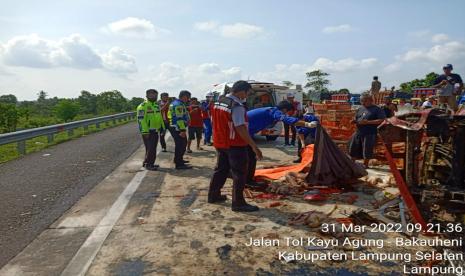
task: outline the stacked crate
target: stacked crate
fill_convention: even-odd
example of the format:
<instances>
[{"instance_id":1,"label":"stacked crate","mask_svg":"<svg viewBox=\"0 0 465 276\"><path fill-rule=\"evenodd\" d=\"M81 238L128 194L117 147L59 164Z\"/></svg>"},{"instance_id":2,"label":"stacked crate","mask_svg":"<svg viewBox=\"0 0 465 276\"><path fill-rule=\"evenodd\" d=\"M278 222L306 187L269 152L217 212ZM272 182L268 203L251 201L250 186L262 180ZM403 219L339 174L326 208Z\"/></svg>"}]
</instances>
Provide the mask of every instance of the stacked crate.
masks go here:
<instances>
[{"instance_id":1,"label":"stacked crate","mask_svg":"<svg viewBox=\"0 0 465 276\"><path fill-rule=\"evenodd\" d=\"M373 95L374 104L376 105L380 105L384 103L384 98L387 97L391 96L393 93L393 92L389 90L384 90L386 91L380 91L380 92Z\"/></svg>"},{"instance_id":2,"label":"stacked crate","mask_svg":"<svg viewBox=\"0 0 465 276\"><path fill-rule=\"evenodd\" d=\"M355 130L355 125L350 123L354 118L356 111L351 109L351 105L348 101L348 94L337 94L332 96L332 100L328 103L322 104L314 104L315 114L319 117L321 125L323 126L333 140L344 142L349 140Z\"/></svg>"}]
</instances>

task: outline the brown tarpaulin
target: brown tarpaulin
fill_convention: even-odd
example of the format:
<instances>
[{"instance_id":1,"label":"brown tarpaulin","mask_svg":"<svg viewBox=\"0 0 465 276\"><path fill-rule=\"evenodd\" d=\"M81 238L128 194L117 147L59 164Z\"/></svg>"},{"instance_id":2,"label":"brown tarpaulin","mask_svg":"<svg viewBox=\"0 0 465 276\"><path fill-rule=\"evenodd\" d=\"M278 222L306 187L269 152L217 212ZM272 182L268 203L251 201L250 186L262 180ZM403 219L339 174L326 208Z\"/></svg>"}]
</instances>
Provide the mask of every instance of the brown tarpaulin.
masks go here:
<instances>
[{"instance_id":1,"label":"brown tarpaulin","mask_svg":"<svg viewBox=\"0 0 465 276\"><path fill-rule=\"evenodd\" d=\"M363 166L351 160L332 140L323 127L318 126L317 133L315 141L313 159L309 173L306 178L307 182L313 185L338 186L345 186L347 182L367 175L367 173Z\"/></svg>"}]
</instances>

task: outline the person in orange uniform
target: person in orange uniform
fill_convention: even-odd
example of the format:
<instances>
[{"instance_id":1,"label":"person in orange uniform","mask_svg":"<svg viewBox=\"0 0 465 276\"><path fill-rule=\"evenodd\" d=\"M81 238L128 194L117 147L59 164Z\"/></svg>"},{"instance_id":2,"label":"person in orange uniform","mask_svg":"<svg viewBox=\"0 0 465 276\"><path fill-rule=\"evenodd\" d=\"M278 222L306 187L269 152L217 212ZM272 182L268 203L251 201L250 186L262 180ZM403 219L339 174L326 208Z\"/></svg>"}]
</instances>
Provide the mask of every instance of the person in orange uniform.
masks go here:
<instances>
[{"instance_id":1,"label":"person in orange uniform","mask_svg":"<svg viewBox=\"0 0 465 276\"><path fill-rule=\"evenodd\" d=\"M214 133L213 142L217 152L217 161L214 173L211 179L208 195L208 202L211 203L223 202L227 200L226 196L221 194L221 190L230 172L233 180L232 203L232 210L236 212L251 212L260 210L257 206L246 203L243 193L247 179L248 161L248 145L254 152L257 159L262 159L262 153L257 146L249 134L248 129L248 121L246 109L244 104L249 90L251 89L251 85L245 81L236 81L232 87L232 92L215 103L212 111L213 133Z\"/></svg>"},{"instance_id":2,"label":"person in orange uniform","mask_svg":"<svg viewBox=\"0 0 465 276\"><path fill-rule=\"evenodd\" d=\"M191 98L191 102L188 108L189 112L189 117L190 117L188 129L188 137L187 152L192 154L191 145L192 141L196 139L197 145L197 150L202 150L200 143L202 138L203 126L202 111L199 104L198 100L194 97L195 98Z\"/></svg>"}]
</instances>

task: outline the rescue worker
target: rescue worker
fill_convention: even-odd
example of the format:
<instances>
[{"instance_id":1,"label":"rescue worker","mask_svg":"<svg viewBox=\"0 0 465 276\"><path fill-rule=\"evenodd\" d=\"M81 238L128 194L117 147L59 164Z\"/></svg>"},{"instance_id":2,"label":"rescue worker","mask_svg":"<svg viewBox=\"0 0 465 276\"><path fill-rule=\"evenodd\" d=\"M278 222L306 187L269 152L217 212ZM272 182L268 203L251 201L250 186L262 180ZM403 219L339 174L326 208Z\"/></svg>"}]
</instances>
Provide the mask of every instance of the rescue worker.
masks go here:
<instances>
[{"instance_id":1,"label":"rescue worker","mask_svg":"<svg viewBox=\"0 0 465 276\"><path fill-rule=\"evenodd\" d=\"M316 127L309 123L311 122L306 123L305 121L300 120L296 117L289 116L288 112L293 109L293 105L287 101L282 101L275 107L266 107L258 108L248 111L247 115L249 119L249 133L253 138L253 135L267 128L273 127L276 123L281 122L290 126L299 126ZM247 178L247 186L253 188L258 188L263 186L253 180L255 172L256 166L256 159L255 154L249 146L248 155L249 153L249 160Z\"/></svg>"},{"instance_id":2,"label":"rescue worker","mask_svg":"<svg viewBox=\"0 0 465 276\"><path fill-rule=\"evenodd\" d=\"M191 96L190 92L186 90L182 90L179 94L179 98L174 100L170 105L168 113L168 117L170 121L170 126L169 130L174 141L175 145L175 151L174 158L175 168L179 170L182 169L192 169L192 167L185 164L189 162L183 159L186 150L187 144L187 128L189 120L189 117L186 105L189 101Z\"/></svg>"},{"instance_id":3,"label":"rescue worker","mask_svg":"<svg viewBox=\"0 0 465 276\"><path fill-rule=\"evenodd\" d=\"M295 127L297 128L298 142L298 149L297 151L298 159L293 161L295 163L300 163L302 160L302 156L301 154L302 148L306 146L314 143L316 136L316 127L318 124L318 119L314 114L310 113L306 113L303 117L303 121L305 121L306 122L303 127L299 126Z\"/></svg>"},{"instance_id":4,"label":"rescue worker","mask_svg":"<svg viewBox=\"0 0 465 276\"><path fill-rule=\"evenodd\" d=\"M161 132L160 133L160 143L162 147L162 151L164 152L168 151L165 149L167 148L165 138L166 131L170 124L169 125L168 112L170 103L169 98L169 94L165 92L166 93L161 93L160 97L161 97L160 101L158 102L161 112L163 120L165 125L165 129Z\"/></svg>"},{"instance_id":5,"label":"rescue worker","mask_svg":"<svg viewBox=\"0 0 465 276\"><path fill-rule=\"evenodd\" d=\"M204 129L204 145L212 146L213 144L211 143L212 131L211 114L211 110L214 104L214 95L212 92L208 92L207 94L206 92L206 100L201 102L202 117L203 121Z\"/></svg>"},{"instance_id":6,"label":"rescue worker","mask_svg":"<svg viewBox=\"0 0 465 276\"><path fill-rule=\"evenodd\" d=\"M156 153L159 136L160 132L164 131L165 127L163 120L157 101L158 94L157 90L153 89L146 90L146 100L137 107L137 112L139 128L140 132L141 132L146 151L145 158L143 164L143 166L148 170L156 171L159 166L154 164L156 159Z\"/></svg>"},{"instance_id":7,"label":"rescue worker","mask_svg":"<svg viewBox=\"0 0 465 276\"><path fill-rule=\"evenodd\" d=\"M247 81L236 81L232 87L231 94L221 98L214 106L212 112L213 131L214 133L213 141L217 152L217 161L214 173L211 179L208 195L208 202L211 203L223 202L227 200L226 196L221 194L221 190L224 184L230 172L233 180L232 203L232 210L236 212L248 212L259 211L258 207L246 203L243 193L247 178L248 146L250 146L257 159L262 159L262 154L253 140L250 136L247 128L248 120L246 109L244 104L251 86Z\"/></svg>"}]
</instances>

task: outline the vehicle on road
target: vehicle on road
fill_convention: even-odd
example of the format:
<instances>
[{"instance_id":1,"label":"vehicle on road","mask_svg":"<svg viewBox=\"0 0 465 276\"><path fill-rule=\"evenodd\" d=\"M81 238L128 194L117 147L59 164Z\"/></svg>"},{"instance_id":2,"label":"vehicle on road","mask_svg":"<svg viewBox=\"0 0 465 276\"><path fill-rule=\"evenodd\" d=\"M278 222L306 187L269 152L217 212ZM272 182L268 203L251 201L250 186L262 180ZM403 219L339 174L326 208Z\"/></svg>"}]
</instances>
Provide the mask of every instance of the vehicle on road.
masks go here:
<instances>
[{"instance_id":1,"label":"vehicle on road","mask_svg":"<svg viewBox=\"0 0 465 276\"><path fill-rule=\"evenodd\" d=\"M251 110L256 108L276 106L281 101L287 99L287 93L292 92L294 93L296 101L303 102L303 95L302 90L298 89L298 85L296 89L295 89L273 83L248 80L252 87L252 93L249 94L246 101L248 110ZM280 136L284 128L280 122L262 131L258 135L264 136L269 141L274 141ZM228 94L231 87L232 87L233 83L224 83L215 85L210 91L215 93L219 93L219 95L224 95Z\"/></svg>"}]
</instances>

